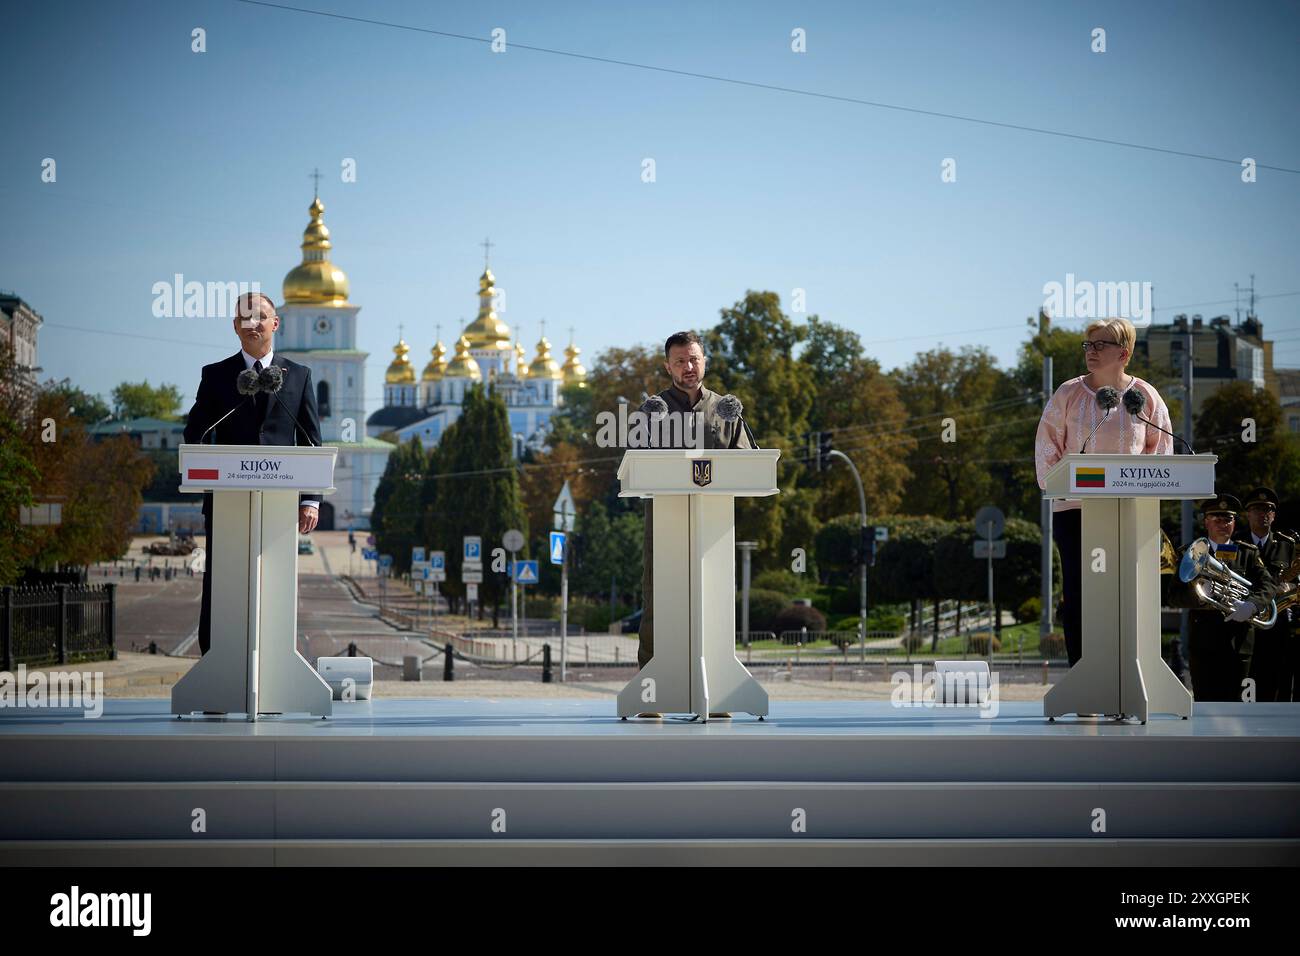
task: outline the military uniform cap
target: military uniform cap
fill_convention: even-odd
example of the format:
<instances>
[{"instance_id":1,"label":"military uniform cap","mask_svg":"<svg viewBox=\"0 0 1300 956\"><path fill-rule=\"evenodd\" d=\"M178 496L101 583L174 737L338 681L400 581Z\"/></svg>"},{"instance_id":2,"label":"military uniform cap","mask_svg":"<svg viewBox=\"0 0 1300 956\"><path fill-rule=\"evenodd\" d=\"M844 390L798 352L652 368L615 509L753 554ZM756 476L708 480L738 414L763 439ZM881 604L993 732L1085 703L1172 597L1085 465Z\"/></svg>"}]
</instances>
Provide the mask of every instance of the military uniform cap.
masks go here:
<instances>
[{"instance_id":1,"label":"military uniform cap","mask_svg":"<svg viewBox=\"0 0 1300 956\"><path fill-rule=\"evenodd\" d=\"M1245 504L1247 508L1253 504L1265 504L1276 510L1278 506L1277 503L1277 496L1274 490L1267 487L1261 486L1250 491L1245 500Z\"/></svg>"},{"instance_id":2,"label":"military uniform cap","mask_svg":"<svg viewBox=\"0 0 1300 956\"><path fill-rule=\"evenodd\" d=\"M1222 494L1203 502L1201 511L1206 515L1217 514L1229 514L1235 516L1241 509L1241 503L1236 497L1230 494Z\"/></svg>"}]
</instances>

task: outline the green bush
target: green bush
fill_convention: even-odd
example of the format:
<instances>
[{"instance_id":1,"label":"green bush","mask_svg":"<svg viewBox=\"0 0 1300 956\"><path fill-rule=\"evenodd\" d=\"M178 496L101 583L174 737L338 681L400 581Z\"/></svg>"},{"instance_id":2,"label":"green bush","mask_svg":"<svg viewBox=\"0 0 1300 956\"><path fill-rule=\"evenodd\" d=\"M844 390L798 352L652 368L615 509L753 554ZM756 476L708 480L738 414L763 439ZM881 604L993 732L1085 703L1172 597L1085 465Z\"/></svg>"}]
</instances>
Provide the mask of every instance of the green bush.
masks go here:
<instances>
[{"instance_id":1,"label":"green bush","mask_svg":"<svg viewBox=\"0 0 1300 956\"><path fill-rule=\"evenodd\" d=\"M1041 597L1031 597L1022 602L1016 612L1016 620L1020 623L1028 623L1040 620L1042 609Z\"/></svg>"},{"instance_id":2,"label":"green bush","mask_svg":"<svg viewBox=\"0 0 1300 956\"><path fill-rule=\"evenodd\" d=\"M750 618L749 625L751 631L774 630L773 623L776 617L789 603L789 597L779 592L752 588L749 593L750 605ZM736 618L737 630L741 627L742 618L741 611L742 596L737 593Z\"/></svg>"},{"instance_id":3,"label":"green bush","mask_svg":"<svg viewBox=\"0 0 1300 956\"><path fill-rule=\"evenodd\" d=\"M968 640L968 653L982 656L987 654L989 636L987 631L980 633L970 633ZM996 634L993 638L993 650L996 654L1001 648L1001 643Z\"/></svg>"},{"instance_id":4,"label":"green bush","mask_svg":"<svg viewBox=\"0 0 1300 956\"><path fill-rule=\"evenodd\" d=\"M779 636L786 631L797 631L806 626L809 631L826 631L826 617L814 607L792 605L780 611L776 616L771 627Z\"/></svg>"},{"instance_id":5,"label":"green bush","mask_svg":"<svg viewBox=\"0 0 1300 956\"><path fill-rule=\"evenodd\" d=\"M811 596L817 583L806 577L784 569L772 569L760 573L751 580L751 590L758 589L771 591L783 594L790 598Z\"/></svg>"},{"instance_id":6,"label":"green bush","mask_svg":"<svg viewBox=\"0 0 1300 956\"><path fill-rule=\"evenodd\" d=\"M1067 658L1067 654L1064 635L1060 632L1053 632L1039 639L1039 651L1044 659L1060 659Z\"/></svg>"},{"instance_id":7,"label":"green bush","mask_svg":"<svg viewBox=\"0 0 1300 956\"><path fill-rule=\"evenodd\" d=\"M636 609L620 604L615 607L615 616L611 616L608 602L595 603L583 602L571 602L569 612L569 623L575 627L581 627L584 631L592 633L606 633L612 620L619 620L629 615Z\"/></svg>"}]
</instances>

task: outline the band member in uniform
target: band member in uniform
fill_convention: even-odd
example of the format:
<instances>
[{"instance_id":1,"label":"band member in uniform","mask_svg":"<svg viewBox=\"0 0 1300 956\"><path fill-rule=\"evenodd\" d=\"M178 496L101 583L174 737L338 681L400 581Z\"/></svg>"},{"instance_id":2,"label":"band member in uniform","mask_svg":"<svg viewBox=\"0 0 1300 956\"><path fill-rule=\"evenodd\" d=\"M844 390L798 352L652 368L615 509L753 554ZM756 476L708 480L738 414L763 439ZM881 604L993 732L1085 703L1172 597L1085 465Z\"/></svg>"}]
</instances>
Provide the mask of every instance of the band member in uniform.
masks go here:
<instances>
[{"instance_id":1,"label":"band member in uniform","mask_svg":"<svg viewBox=\"0 0 1300 956\"><path fill-rule=\"evenodd\" d=\"M1130 415L1121 405L1108 413L1098 407L1097 391L1108 386L1122 394L1132 388L1145 394L1146 418L1167 431L1172 427L1167 407L1154 386L1124 371L1137 341L1133 323L1119 318L1093 321L1085 330L1083 346L1088 373L1064 382L1051 397L1040 420L1035 443L1035 455L1038 483L1043 488L1047 472L1064 456L1082 451L1109 454L1170 454L1173 450L1172 437ZM1082 657L1082 619L1081 506L1079 501L1053 500L1053 537L1059 549L1063 576L1062 625L1070 667Z\"/></svg>"},{"instance_id":2,"label":"band member in uniform","mask_svg":"<svg viewBox=\"0 0 1300 956\"><path fill-rule=\"evenodd\" d=\"M1204 521L1212 556L1251 583L1246 595L1235 603L1227 620L1224 611L1202 602L1192 587L1196 580L1184 583L1178 574L1163 575L1164 603L1170 607L1189 607L1189 655L1194 698L1198 701L1238 701L1242 699L1243 681L1249 674L1256 630L1250 619L1267 612L1276 590L1275 582L1260 558L1258 549L1249 542L1231 540L1241 503L1235 496L1223 494L1203 504ZM1178 552L1179 564L1186 548Z\"/></svg>"},{"instance_id":3,"label":"band member in uniform","mask_svg":"<svg viewBox=\"0 0 1300 956\"><path fill-rule=\"evenodd\" d=\"M1239 529L1237 539L1255 544L1265 566L1279 587L1274 599L1280 600L1296 590L1295 581L1282 582L1297 556L1296 542L1290 535L1273 527L1277 516L1277 495L1270 487L1258 487L1249 492L1245 500L1248 527ZM1277 621L1271 629L1256 629L1250 676L1255 680L1256 701L1290 701L1292 697L1289 644L1293 637L1293 607L1279 609Z\"/></svg>"}]
</instances>

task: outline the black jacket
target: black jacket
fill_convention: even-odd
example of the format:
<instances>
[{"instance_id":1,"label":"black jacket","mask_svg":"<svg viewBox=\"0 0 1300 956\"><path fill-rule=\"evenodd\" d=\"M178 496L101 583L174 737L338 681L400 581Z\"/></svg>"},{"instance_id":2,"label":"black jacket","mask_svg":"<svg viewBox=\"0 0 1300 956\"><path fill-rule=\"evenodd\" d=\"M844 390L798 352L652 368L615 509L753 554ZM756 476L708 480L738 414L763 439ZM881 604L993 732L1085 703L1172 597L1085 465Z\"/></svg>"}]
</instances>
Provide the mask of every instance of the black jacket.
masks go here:
<instances>
[{"instance_id":1,"label":"black jacket","mask_svg":"<svg viewBox=\"0 0 1300 956\"><path fill-rule=\"evenodd\" d=\"M241 352L203 368L195 402L188 415L184 436L186 443L197 443L207 430L233 408L239 408L203 439L204 443L227 444L296 445L321 444L321 434L315 394L309 369L276 353L271 364L285 369L283 385L278 394L279 402L271 395L243 396L238 393L236 383L238 375L246 368ZM303 495L301 501L319 501L319 495ZM210 510L210 495L205 495L204 511ZM302 431L293 424L295 416Z\"/></svg>"}]
</instances>

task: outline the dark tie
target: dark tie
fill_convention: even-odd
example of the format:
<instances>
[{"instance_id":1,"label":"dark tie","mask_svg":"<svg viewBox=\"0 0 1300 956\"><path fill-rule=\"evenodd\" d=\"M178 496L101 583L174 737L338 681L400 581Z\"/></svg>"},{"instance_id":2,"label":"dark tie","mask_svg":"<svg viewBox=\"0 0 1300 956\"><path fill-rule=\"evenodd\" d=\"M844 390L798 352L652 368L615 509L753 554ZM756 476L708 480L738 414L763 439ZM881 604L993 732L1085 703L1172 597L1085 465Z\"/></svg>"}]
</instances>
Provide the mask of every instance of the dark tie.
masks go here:
<instances>
[{"instance_id":1,"label":"dark tie","mask_svg":"<svg viewBox=\"0 0 1300 956\"><path fill-rule=\"evenodd\" d=\"M269 402L269 395L265 392L259 392L255 397L255 404L259 425L264 421L267 413ZM260 374L264 369L260 359L254 361L253 370Z\"/></svg>"}]
</instances>

